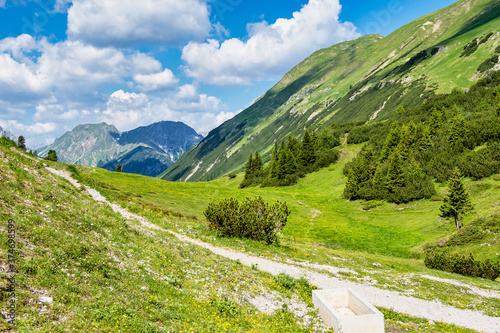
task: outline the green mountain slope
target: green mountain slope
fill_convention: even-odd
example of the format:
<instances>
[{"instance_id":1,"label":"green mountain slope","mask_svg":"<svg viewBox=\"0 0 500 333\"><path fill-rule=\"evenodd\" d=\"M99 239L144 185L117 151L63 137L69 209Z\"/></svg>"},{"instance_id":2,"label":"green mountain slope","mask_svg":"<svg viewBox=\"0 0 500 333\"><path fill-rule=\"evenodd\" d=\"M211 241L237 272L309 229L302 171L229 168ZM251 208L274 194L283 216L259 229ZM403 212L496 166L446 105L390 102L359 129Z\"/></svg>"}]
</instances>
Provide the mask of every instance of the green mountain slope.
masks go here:
<instances>
[{"instance_id":1,"label":"green mountain slope","mask_svg":"<svg viewBox=\"0 0 500 333\"><path fill-rule=\"evenodd\" d=\"M45 156L50 149L55 150L60 161L73 164L102 167L108 170L115 170L118 164L122 164L124 172L140 174L150 176L157 176L171 165L181 156L183 152L202 139L191 127L179 122L159 122L151 125L142 127L126 132L121 133L113 126L105 123L80 125L66 133L51 145L41 150L40 156Z\"/></svg>"},{"instance_id":2,"label":"green mountain slope","mask_svg":"<svg viewBox=\"0 0 500 333\"><path fill-rule=\"evenodd\" d=\"M372 35L339 44L316 52L285 75L282 80L251 106L235 117L212 131L202 142L189 150L170 168L159 177L167 180L182 181L195 181L215 179L229 172L242 170L250 152L258 150L268 161L273 142L291 134L299 137L306 128L321 128L336 123L345 123L357 121L382 121L388 118L399 105L410 107L416 106L433 94L451 91L454 87L467 88L489 71L478 72L478 67L487 59L494 59L498 64L498 57L494 58L499 39L500 5L499 1L483 0L477 1L463 0L448 7L415 20L386 37ZM493 64L493 70L500 66Z\"/></svg>"}]
</instances>

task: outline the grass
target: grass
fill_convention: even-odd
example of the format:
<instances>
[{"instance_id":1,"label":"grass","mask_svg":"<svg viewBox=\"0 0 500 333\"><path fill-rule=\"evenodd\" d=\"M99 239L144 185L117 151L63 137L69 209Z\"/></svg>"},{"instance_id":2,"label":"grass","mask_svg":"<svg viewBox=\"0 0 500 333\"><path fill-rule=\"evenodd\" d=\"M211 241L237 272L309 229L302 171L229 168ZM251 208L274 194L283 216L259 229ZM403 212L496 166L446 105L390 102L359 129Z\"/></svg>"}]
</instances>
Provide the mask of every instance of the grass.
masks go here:
<instances>
[{"instance_id":1,"label":"grass","mask_svg":"<svg viewBox=\"0 0 500 333\"><path fill-rule=\"evenodd\" d=\"M174 183L133 175L111 173L97 169L79 167L81 180L98 188L108 197L121 203L124 207L143 215L155 223L216 245L227 247L279 261L290 259L295 261L331 265L349 270L355 273L339 273L339 277L363 284L369 278L378 288L396 291L430 301L437 299L443 303L462 309L476 309L492 316L500 316L500 299L462 292L471 289L430 280L421 276L427 275L456 280L469 285L487 289L500 290L498 283L487 280L459 276L454 274L427 269L423 264L423 248L428 244L434 244L441 240L447 240L454 231L453 222L438 218L440 201L423 200L405 205L397 205L379 202L373 205L363 202L349 202L341 198L343 183L341 171L344 164L359 151L360 146L354 145L346 148L342 162L305 177L296 186L288 188L254 188L242 190L238 188L242 175L234 179L224 178L212 182L192 183ZM257 242L232 238L218 237L211 232L203 219L202 213L208 202L230 196L240 199L250 195L262 195L266 201L286 200L293 212L281 238L281 244L270 246ZM497 182L497 175L479 182L467 181L477 212L466 219L466 226L479 215L489 216L495 210L500 197L494 186L481 185ZM490 236L489 246L485 247L478 243L466 245L466 250L474 253L479 260L487 257L495 259L500 249L494 234ZM173 222L164 217L172 214L183 217ZM447 188L440 186L437 191L443 196Z\"/></svg>"},{"instance_id":2,"label":"grass","mask_svg":"<svg viewBox=\"0 0 500 333\"><path fill-rule=\"evenodd\" d=\"M195 216L199 219L203 219L203 212L209 202L229 197L241 200L246 197L262 196L267 202L286 201L292 212L283 234L284 239L295 237L308 242L317 243L327 247L374 253L396 257L407 258L411 255L422 255L422 245L445 238L454 231L453 223L438 217L441 201L423 200L403 205L399 205L379 202L375 207L365 210L367 204L359 201L350 202L342 198L345 182L342 170L346 162L359 151L361 145L353 145L344 148L344 158L338 163L301 179L296 186L281 188L253 188L239 189L238 185L242 180L242 174L233 179L223 178L209 182L187 183L166 182L162 180L127 174L119 174L98 169L86 169L82 174L90 180L100 182L110 189L109 194L117 196L130 193L127 198L121 198L128 205L150 205L174 210L186 216ZM496 206L500 200L500 192L496 190L497 182L493 177L482 181L469 183L477 213L467 217L466 224L480 215L487 215L498 210ZM500 252L500 248L496 242L489 253ZM438 191L441 195L447 190L444 186L438 186ZM479 188L482 184L489 184L489 188ZM476 251L480 258L480 251Z\"/></svg>"},{"instance_id":3,"label":"grass","mask_svg":"<svg viewBox=\"0 0 500 333\"><path fill-rule=\"evenodd\" d=\"M169 234L156 231L146 231L134 223L125 221L104 204L95 203L90 197L60 178L52 176L44 169L41 161L34 160L16 151L0 147L0 176L5 186L0 187L0 215L2 220L15 219L17 227L18 254L17 295L17 332L59 332L70 331L103 332L129 331L140 332L305 332L323 331L311 306L310 290L316 288L303 279L296 280L287 276L275 277L239 263L221 258L204 249L180 242ZM414 261L408 267L408 260L314 246L299 239L299 243L287 242L285 238L281 245L267 246L262 243L229 238L215 239L197 219L146 203L144 210L137 201L145 197L88 178L88 174L101 173L96 169L70 166L59 163L49 163L52 167L71 170L75 177L106 186L97 189L150 219L159 225L168 226L216 243L281 260L288 258L329 264L343 256L339 266L356 267L365 277L376 259L383 267L379 270L374 270L371 275L376 279L415 270L427 270ZM383 309L388 321L387 332L422 331L423 321ZM270 316L259 312L247 301L257 295L274 295L283 308ZM285 305L291 300L304 303L308 307L309 325ZM427 330L435 332L472 332L455 326L438 323ZM7 274L3 272L0 276L2 309L7 305L6 280ZM0 241L0 257L3 262L6 257L7 239L3 237ZM53 297L53 304L40 303L40 296ZM9 328L5 322L0 322L2 330ZM360 276L352 275L345 278L359 280ZM6 225L2 223L1 230L5 231Z\"/></svg>"},{"instance_id":4,"label":"grass","mask_svg":"<svg viewBox=\"0 0 500 333\"><path fill-rule=\"evenodd\" d=\"M0 216L1 222L0 256L3 266L7 257L7 220L12 218L16 222L17 259L16 264L17 332L64 332L71 331L94 332L279 332L299 332L322 331L314 311L310 308L311 320L306 324L292 312L284 308L270 315L260 313L248 300L257 295L276 295L285 303L292 298L307 305L310 301L299 288L293 293L286 291L269 275L219 257L204 249L183 243L165 232L147 231L136 224L125 220L106 205L97 203L89 196L63 180L48 173L41 162L16 151L0 147ZM4 312L10 300L7 293L7 273L0 273L0 306ZM41 303L41 296L52 297L53 303ZM9 330L8 322L1 320L0 329ZM60 168L63 164L49 163Z\"/></svg>"}]
</instances>

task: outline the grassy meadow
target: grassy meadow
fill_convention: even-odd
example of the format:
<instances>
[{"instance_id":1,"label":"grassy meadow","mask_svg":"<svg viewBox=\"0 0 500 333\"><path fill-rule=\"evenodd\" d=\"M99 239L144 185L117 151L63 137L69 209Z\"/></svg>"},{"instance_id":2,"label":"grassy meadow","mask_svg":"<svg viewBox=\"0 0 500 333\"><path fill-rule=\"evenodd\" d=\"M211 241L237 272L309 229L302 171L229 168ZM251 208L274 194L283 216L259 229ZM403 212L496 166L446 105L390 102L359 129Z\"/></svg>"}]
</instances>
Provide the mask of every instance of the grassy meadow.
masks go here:
<instances>
[{"instance_id":1,"label":"grassy meadow","mask_svg":"<svg viewBox=\"0 0 500 333\"><path fill-rule=\"evenodd\" d=\"M110 173L97 169L35 160L15 150L0 146L0 176L4 185L0 189L0 215L3 221L13 219L16 224L17 258L16 262L17 332L61 332L70 331L103 332L324 332L311 305L310 292L314 287L302 279L298 280L285 276L274 276L217 256L206 250L179 241L172 235L158 231L146 231L136 223L126 221L104 204L94 202L87 194L45 170L43 162L56 169L67 170L111 199L148 218L156 224L179 230L188 235L216 244L268 257L278 261L292 260L298 264L307 262L329 264L348 269L338 276L360 283L369 279L382 288L408 293L412 290L413 296L442 302L460 308L472 308L499 317L500 302L496 299L461 293L464 288L422 278L421 272L449 279L453 274L428 270L418 260L385 256L378 254L325 247L311 241L311 232L303 237L297 233L308 228L299 226L300 218L291 219L281 243L271 246L251 241L217 237L208 231L199 213L208 201L240 192L237 179L198 184L173 184L155 179L124 174ZM340 171L340 165L306 178L296 188L271 190L272 199L294 199L303 203L293 204L294 215L303 216L306 224L316 220L310 204L325 203L317 207L326 214L330 200L319 196L319 191L307 193L302 191L314 177ZM470 330L439 322L432 325L425 320L381 308L385 315L387 332L474 332ZM281 309L270 315L259 311L248 301L262 294L283 305ZM0 274L0 305L4 310L9 302L7 277L11 274L3 270ZM498 283L459 276L460 281L489 289L498 289ZM5 264L8 246L7 237L0 240L0 260ZM297 315L288 304L305 303L307 316ZM264 194L264 190L255 188L250 191L241 191L240 196ZM5 331L11 328L6 321L1 321L0 328ZM1 234L6 234L7 224L0 225ZM360 147L351 147L346 154L353 154ZM42 297L50 297L51 302L42 302ZM178 186L167 191L165 186ZM357 202L356 211L363 205Z\"/></svg>"},{"instance_id":2,"label":"grassy meadow","mask_svg":"<svg viewBox=\"0 0 500 333\"><path fill-rule=\"evenodd\" d=\"M238 185L242 180L242 173L232 180L226 177L210 182L184 183L168 182L157 179L123 173L108 172L100 169L84 169L83 175L108 186L112 195L113 189L120 190L122 202L129 205L144 204L171 210L203 220L203 212L209 202L231 197L241 200L247 197L262 196L267 202L286 201L292 212L287 225L283 231L283 240L293 238L331 248L344 249L404 258L420 255L423 245L439 241L453 233L454 229L453 223L439 217L439 207L447 186L440 184L435 184L440 195L430 200L423 200L401 205L379 202L348 201L342 198L345 182L342 172L344 165L360 150L361 145L344 146L340 162L305 177L295 186L280 188L262 188L258 187L239 189ZM497 205L500 201L500 180L498 176L476 182L467 182L477 212L466 217L466 224L479 216L487 216L498 211ZM486 252L472 248L472 252L480 258L500 251L498 243Z\"/></svg>"}]
</instances>

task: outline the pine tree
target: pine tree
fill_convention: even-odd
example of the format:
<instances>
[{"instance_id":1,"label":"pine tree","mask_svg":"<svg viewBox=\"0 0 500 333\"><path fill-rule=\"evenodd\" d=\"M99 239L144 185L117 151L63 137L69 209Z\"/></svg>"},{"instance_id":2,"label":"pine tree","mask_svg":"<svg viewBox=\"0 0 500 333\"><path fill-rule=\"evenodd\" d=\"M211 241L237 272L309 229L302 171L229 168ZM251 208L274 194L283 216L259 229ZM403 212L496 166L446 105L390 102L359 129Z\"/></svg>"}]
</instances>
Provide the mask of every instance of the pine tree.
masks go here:
<instances>
[{"instance_id":1,"label":"pine tree","mask_svg":"<svg viewBox=\"0 0 500 333\"><path fill-rule=\"evenodd\" d=\"M374 164L374 154L372 146L367 146L367 147L358 158L354 161L354 165L349 171L345 189L344 193L344 197L351 200L359 199L359 192L361 188L367 186L372 177L376 167Z\"/></svg>"},{"instance_id":2,"label":"pine tree","mask_svg":"<svg viewBox=\"0 0 500 333\"><path fill-rule=\"evenodd\" d=\"M291 135L290 135L288 139L288 147L295 157L299 156L300 150L300 144L299 140L295 137Z\"/></svg>"},{"instance_id":3,"label":"pine tree","mask_svg":"<svg viewBox=\"0 0 500 333\"><path fill-rule=\"evenodd\" d=\"M399 126L397 122L393 122L395 123L392 123L391 128L385 142L381 155L380 160L383 161L387 159L398 145L400 141L401 137L401 132Z\"/></svg>"},{"instance_id":4,"label":"pine tree","mask_svg":"<svg viewBox=\"0 0 500 333\"><path fill-rule=\"evenodd\" d=\"M438 111L437 108L434 108L431 117L429 121L429 127L431 135L433 135L437 134L440 128L442 127L443 123L443 114L445 111L444 107L442 112Z\"/></svg>"},{"instance_id":5,"label":"pine tree","mask_svg":"<svg viewBox=\"0 0 500 333\"><path fill-rule=\"evenodd\" d=\"M423 151L428 150L431 146L432 148L432 141L431 132L429 127L425 126L423 130L422 135L418 143L419 149Z\"/></svg>"},{"instance_id":6,"label":"pine tree","mask_svg":"<svg viewBox=\"0 0 500 333\"><path fill-rule=\"evenodd\" d=\"M400 141L398 145L398 150L400 154L403 159L407 159L413 150L418 139L418 129L416 124L411 120L407 125L403 125L401 129Z\"/></svg>"},{"instance_id":7,"label":"pine tree","mask_svg":"<svg viewBox=\"0 0 500 333\"><path fill-rule=\"evenodd\" d=\"M404 171L402 167L402 162L400 154L396 151L391 157L389 161L389 167L388 171L387 176L386 186L389 192L394 193L396 189L404 186L405 182L405 175Z\"/></svg>"},{"instance_id":8,"label":"pine tree","mask_svg":"<svg viewBox=\"0 0 500 333\"><path fill-rule=\"evenodd\" d=\"M18 147L24 150L26 150L25 140L24 136L19 136L18 139Z\"/></svg>"},{"instance_id":9,"label":"pine tree","mask_svg":"<svg viewBox=\"0 0 500 333\"><path fill-rule=\"evenodd\" d=\"M55 150L49 150L47 157L44 159L49 161L53 161L57 162L58 160L57 154Z\"/></svg>"},{"instance_id":10,"label":"pine tree","mask_svg":"<svg viewBox=\"0 0 500 333\"><path fill-rule=\"evenodd\" d=\"M299 158L299 162L303 167L307 169L311 168L314 164L316 159L315 153L314 140L311 136L307 130L306 129L301 143Z\"/></svg>"},{"instance_id":11,"label":"pine tree","mask_svg":"<svg viewBox=\"0 0 500 333\"><path fill-rule=\"evenodd\" d=\"M118 164L116 168L116 172L120 172L119 173L123 172L122 165L120 164Z\"/></svg>"},{"instance_id":12,"label":"pine tree","mask_svg":"<svg viewBox=\"0 0 500 333\"><path fill-rule=\"evenodd\" d=\"M268 178L270 179L268 180L277 180L278 178L278 148L277 141L275 141L271 160L270 165Z\"/></svg>"},{"instance_id":13,"label":"pine tree","mask_svg":"<svg viewBox=\"0 0 500 333\"><path fill-rule=\"evenodd\" d=\"M253 160L253 155L254 154L250 153L248 161L245 168L245 173L244 178L245 180L249 180L251 177L253 173L253 165L254 167Z\"/></svg>"},{"instance_id":14,"label":"pine tree","mask_svg":"<svg viewBox=\"0 0 500 333\"><path fill-rule=\"evenodd\" d=\"M260 176L262 172L263 164L263 163L259 154L257 150L255 153L255 157L253 161L253 168L252 166L254 176Z\"/></svg>"},{"instance_id":15,"label":"pine tree","mask_svg":"<svg viewBox=\"0 0 500 333\"><path fill-rule=\"evenodd\" d=\"M287 148L284 153L283 170L283 172L285 176L295 174L297 170L297 163L295 158L292 152Z\"/></svg>"},{"instance_id":16,"label":"pine tree","mask_svg":"<svg viewBox=\"0 0 500 333\"><path fill-rule=\"evenodd\" d=\"M467 130L465 126L465 121L463 117L458 115L451 119L449 123L450 123L450 127L448 131L448 135L447 140L451 148L457 151L462 151L464 148L464 138L465 140Z\"/></svg>"},{"instance_id":17,"label":"pine tree","mask_svg":"<svg viewBox=\"0 0 500 333\"><path fill-rule=\"evenodd\" d=\"M458 229L462 228L460 223L461 221L463 226L463 215L473 210L473 206L470 200L469 195L466 190L462 181L463 179L458 168L455 168L454 172L450 178L448 183L449 191L448 195L444 198L444 202L440 208L440 217L453 217L455 222L456 228Z\"/></svg>"},{"instance_id":18,"label":"pine tree","mask_svg":"<svg viewBox=\"0 0 500 333\"><path fill-rule=\"evenodd\" d=\"M285 166L287 156L286 155L287 148L285 143L282 139L281 145L278 152L277 165L276 164L277 175L277 179L282 180L283 180L285 175L284 164Z\"/></svg>"}]
</instances>

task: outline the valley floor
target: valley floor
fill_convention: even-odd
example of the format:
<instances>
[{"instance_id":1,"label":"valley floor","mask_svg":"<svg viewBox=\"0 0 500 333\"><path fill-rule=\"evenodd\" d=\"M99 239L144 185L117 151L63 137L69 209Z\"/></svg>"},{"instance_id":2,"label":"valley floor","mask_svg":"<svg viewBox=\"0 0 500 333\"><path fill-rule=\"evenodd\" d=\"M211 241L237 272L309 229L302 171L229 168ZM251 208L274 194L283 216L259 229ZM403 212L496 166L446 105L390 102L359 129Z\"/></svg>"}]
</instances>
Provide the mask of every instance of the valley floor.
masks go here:
<instances>
[{"instance_id":1,"label":"valley floor","mask_svg":"<svg viewBox=\"0 0 500 333\"><path fill-rule=\"evenodd\" d=\"M97 191L87 187L87 191L95 200L107 203L114 211L120 213L125 219L137 219L143 227L171 233L177 237L180 241L190 243L207 249L216 254L242 263L247 266L276 275L284 273L296 278L305 278L312 284L322 289L350 287L354 289L374 305L397 312L429 320L429 325L433 325L435 321L443 322L484 332L500 332L500 317L494 317L488 316L479 311L474 311L445 305L438 301L431 301L403 295L395 291L381 289L373 286L368 279L365 283L359 283L337 277L336 273L342 272L358 274L347 269L326 265L316 265L303 262L298 262L287 259L285 263L250 255L244 253L215 246L160 227L150 222L142 216L138 216L115 204L110 202ZM498 292L469 285L456 281L428 276L420 276L424 278L458 286L473 292L479 296L489 298L500 299ZM278 307L271 295L266 299L254 299L255 306L264 310ZM72 179L69 172L47 168L48 171L65 178L77 187L81 186L76 180ZM299 305L291 308L299 315L303 308Z\"/></svg>"}]
</instances>

